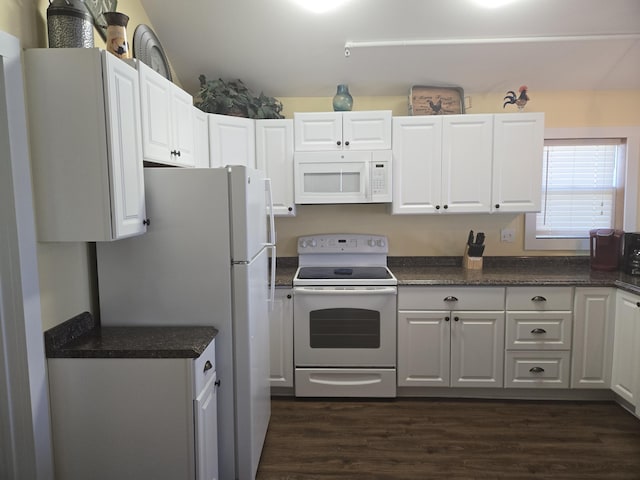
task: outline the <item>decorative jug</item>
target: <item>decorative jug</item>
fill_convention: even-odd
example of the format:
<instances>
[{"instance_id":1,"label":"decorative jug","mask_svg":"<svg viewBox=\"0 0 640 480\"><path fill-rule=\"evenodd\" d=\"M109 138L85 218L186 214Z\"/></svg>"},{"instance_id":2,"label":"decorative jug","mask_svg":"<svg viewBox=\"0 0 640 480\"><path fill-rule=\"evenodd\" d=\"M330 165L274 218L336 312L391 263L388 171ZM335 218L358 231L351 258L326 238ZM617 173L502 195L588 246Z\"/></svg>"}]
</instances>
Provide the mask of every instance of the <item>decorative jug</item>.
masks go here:
<instances>
[{"instance_id":1,"label":"decorative jug","mask_svg":"<svg viewBox=\"0 0 640 480\"><path fill-rule=\"evenodd\" d=\"M339 84L337 87L337 92L333 99L333 107L334 111L351 111L353 106L353 98L349 92L348 85L344 84Z\"/></svg>"},{"instance_id":2,"label":"decorative jug","mask_svg":"<svg viewBox=\"0 0 640 480\"><path fill-rule=\"evenodd\" d=\"M107 23L107 29L106 50L118 57L122 59L131 58L129 44L127 40L126 29L129 19L128 15L118 12L104 12L104 16Z\"/></svg>"}]
</instances>

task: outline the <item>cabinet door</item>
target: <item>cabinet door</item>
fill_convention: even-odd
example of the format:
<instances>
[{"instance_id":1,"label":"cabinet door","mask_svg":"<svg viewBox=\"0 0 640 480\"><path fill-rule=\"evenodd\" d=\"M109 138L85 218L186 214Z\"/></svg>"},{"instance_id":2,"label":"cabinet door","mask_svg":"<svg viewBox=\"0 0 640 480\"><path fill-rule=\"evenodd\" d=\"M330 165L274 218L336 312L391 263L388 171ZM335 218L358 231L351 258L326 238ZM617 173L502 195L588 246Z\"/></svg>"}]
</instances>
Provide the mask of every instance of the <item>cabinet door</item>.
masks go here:
<instances>
[{"instance_id":1,"label":"cabinet door","mask_svg":"<svg viewBox=\"0 0 640 480\"><path fill-rule=\"evenodd\" d=\"M256 168L255 155L255 121L252 119L216 114L209 114L209 128L210 162L211 167L219 167L229 165L243 165L252 168Z\"/></svg>"},{"instance_id":2,"label":"cabinet door","mask_svg":"<svg viewBox=\"0 0 640 480\"><path fill-rule=\"evenodd\" d=\"M342 113L338 112L321 112L317 113L294 113L294 142L296 151L333 151L342 150Z\"/></svg>"},{"instance_id":3,"label":"cabinet door","mask_svg":"<svg viewBox=\"0 0 640 480\"><path fill-rule=\"evenodd\" d=\"M218 476L217 402L217 395L216 374L214 373L209 380L203 389L197 396L194 402L195 424L195 435L197 440L196 449L196 480L216 480Z\"/></svg>"},{"instance_id":4,"label":"cabinet door","mask_svg":"<svg viewBox=\"0 0 640 480\"><path fill-rule=\"evenodd\" d=\"M495 115L494 120L492 209L497 212L539 212L541 207L542 160L544 141L544 113L515 113Z\"/></svg>"},{"instance_id":5,"label":"cabinet door","mask_svg":"<svg viewBox=\"0 0 640 480\"><path fill-rule=\"evenodd\" d=\"M348 150L387 150L391 149L392 125L392 120L391 111L368 111L366 112L344 112L342 119L342 131L343 149Z\"/></svg>"},{"instance_id":6,"label":"cabinet door","mask_svg":"<svg viewBox=\"0 0 640 480\"><path fill-rule=\"evenodd\" d=\"M615 290L610 288L576 288L575 293L574 325L572 349L571 376L571 388L610 388L613 341L613 309L615 302Z\"/></svg>"},{"instance_id":7,"label":"cabinet door","mask_svg":"<svg viewBox=\"0 0 640 480\"><path fill-rule=\"evenodd\" d=\"M172 126L171 107L172 83L142 62L136 62L139 74L142 123L142 135L144 159L152 162L165 163L172 163L173 159L170 152L173 150L171 134Z\"/></svg>"},{"instance_id":8,"label":"cabinet door","mask_svg":"<svg viewBox=\"0 0 640 480\"><path fill-rule=\"evenodd\" d=\"M274 307L269 316L270 332L270 381L271 387L293 387L293 302L291 289L276 289Z\"/></svg>"},{"instance_id":9,"label":"cabinet door","mask_svg":"<svg viewBox=\"0 0 640 480\"><path fill-rule=\"evenodd\" d=\"M493 115L453 115L443 117L442 148L442 213L481 213L490 211L491 193L491 176L493 132Z\"/></svg>"},{"instance_id":10,"label":"cabinet door","mask_svg":"<svg viewBox=\"0 0 640 480\"><path fill-rule=\"evenodd\" d=\"M192 96L188 94L178 87L172 84L171 97L172 144L171 148L173 161L178 165L182 166L191 167L195 166L194 155L194 132L193 101Z\"/></svg>"},{"instance_id":11,"label":"cabinet door","mask_svg":"<svg viewBox=\"0 0 640 480\"><path fill-rule=\"evenodd\" d=\"M146 231L145 218L145 201L140 118L139 90L138 75L136 71L116 57L106 53L105 57L106 71L106 82L108 109L108 137L110 145L109 170L110 175L112 238L117 239L137 235Z\"/></svg>"},{"instance_id":12,"label":"cabinet door","mask_svg":"<svg viewBox=\"0 0 640 480\"><path fill-rule=\"evenodd\" d=\"M634 405L638 404L638 387L640 363L640 297L623 291L618 290L616 296L616 305L612 376L611 381L611 388L624 399Z\"/></svg>"},{"instance_id":13,"label":"cabinet door","mask_svg":"<svg viewBox=\"0 0 640 480\"><path fill-rule=\"evenodd\" d=\"M393 117L393 190L392 213L397 214L437 213L436 207L440 207L441 187L441 155L442 117Z\"/></svg>"},{"instance_id":14,"label":"cabinet door","mask_svg":"<svg viewBox=\"0 0 640 480\"><path fill-rule=\"evenodd\" d=\"M504 311L494 311L472 312L466 311L452 311L451 316L451 387L503 387L504 330Z\"/></svg>"},{"instance_id":15,"label":"cabinet door","mask_svg":"<svg viewBox=\"0 0 640 480\"><path fill-rule=\"evenodd\" d=\"M450 311L398 311L398 344L397 353L398 357L397 370L398 386L449 386L450 360Z\"/></svg>"},{"instance_id":16,"label":"cabinet door","mask_svg":"<svg viewBox=\"0 0 640 480\"><path fill-rule=\"evenodd\" d=\"M208 114L193 105L192 109L194 118L193 117L194 131L194 166L197 168L209 168L209 142L208 119Z\"/></svg>"},{"instance_id":17,"label":"cabinet door","mask_svg":"<svg viewBox=\"0 0 640 480\"><path fill-rule=\"evenodd\" d=\"M278 120L256 120L256 158L257 168L265 172L266 176L271 179L274 213L275 215L290 216L295 216L294 189L293 136L293 121L284 119Z\"/></svg>"}]
</instances>

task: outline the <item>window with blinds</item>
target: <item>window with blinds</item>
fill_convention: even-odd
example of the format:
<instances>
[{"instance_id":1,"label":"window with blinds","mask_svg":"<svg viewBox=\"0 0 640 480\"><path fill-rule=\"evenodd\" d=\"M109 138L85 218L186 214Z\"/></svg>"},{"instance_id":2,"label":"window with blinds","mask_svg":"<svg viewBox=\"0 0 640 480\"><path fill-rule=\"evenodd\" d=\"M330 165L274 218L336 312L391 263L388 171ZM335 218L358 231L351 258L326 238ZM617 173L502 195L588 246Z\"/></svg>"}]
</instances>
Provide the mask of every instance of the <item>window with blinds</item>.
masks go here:
<instances>
[{"instance_id":1,"label":"window with blinds","mask_svg":"<svg viewBox=\"0 0 640 480\"><path fill-rule=\"evenodd\" d=\"M539 240L575 239L574 243L564 245L566 249L585 248L589 230L597 228L614 228L620 226L622 215L621 209L623 194L622 189L624 168L621 151L623 144L622 139L573 139L571 140L545 140L543 163L543 176L541 212L530 216L535 216L535 236L528 232L527 237L535 237L533 248L544 248ZM527 218L527 228L532 227L532 218Z\"/></svg>"}]
</instances>

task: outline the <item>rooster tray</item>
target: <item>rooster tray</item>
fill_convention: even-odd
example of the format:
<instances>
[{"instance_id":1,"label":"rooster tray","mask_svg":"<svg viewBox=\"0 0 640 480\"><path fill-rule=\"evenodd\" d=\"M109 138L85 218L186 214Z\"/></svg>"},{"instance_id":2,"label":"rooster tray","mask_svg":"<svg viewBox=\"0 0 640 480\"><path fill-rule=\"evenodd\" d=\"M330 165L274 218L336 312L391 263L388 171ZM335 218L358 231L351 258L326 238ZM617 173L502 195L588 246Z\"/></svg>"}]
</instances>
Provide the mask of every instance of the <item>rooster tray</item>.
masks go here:
<instances>
[{"instance_id":1,"label":"rooster tray","mask_svg":"<svg viewBox=\"0 0 640 480\"><path fill-rule=\"evenodd\" d=\"M410 91L409 100L409 115L443 115L460 114L464 113L464 93L462 88L458 87L443 87L413 86Z\"/></svg>"}]
</instances>

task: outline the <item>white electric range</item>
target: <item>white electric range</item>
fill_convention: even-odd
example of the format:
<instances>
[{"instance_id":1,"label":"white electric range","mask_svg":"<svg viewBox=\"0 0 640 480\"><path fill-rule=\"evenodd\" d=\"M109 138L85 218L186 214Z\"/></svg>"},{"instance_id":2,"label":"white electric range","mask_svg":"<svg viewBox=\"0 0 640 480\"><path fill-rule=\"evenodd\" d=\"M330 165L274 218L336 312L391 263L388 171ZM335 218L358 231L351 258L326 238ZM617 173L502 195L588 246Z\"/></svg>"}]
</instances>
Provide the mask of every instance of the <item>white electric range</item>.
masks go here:
<instances>
[{"instance_id":1,"label":"white electric range","mask_svg":"<svg viewBox=\"0 0 640 480\"><path fill-rule=\"evenodd\" d=\"M294 328L295 396L316 397L394 397L396 393L396 336L397 280L387 266L388 240L385 236L356 234L320 234L298 238L298 269L294 278Z\"/></svg>"}]
</instances>

